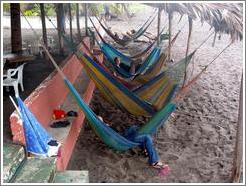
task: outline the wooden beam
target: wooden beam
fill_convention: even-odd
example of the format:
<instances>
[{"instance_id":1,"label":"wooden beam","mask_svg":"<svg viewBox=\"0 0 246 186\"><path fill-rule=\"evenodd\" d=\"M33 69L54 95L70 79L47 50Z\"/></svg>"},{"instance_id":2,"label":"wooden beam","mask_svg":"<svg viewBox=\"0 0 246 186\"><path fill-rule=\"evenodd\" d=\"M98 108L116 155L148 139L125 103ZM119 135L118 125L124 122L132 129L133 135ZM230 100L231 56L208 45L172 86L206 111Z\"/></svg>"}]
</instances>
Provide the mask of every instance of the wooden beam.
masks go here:
<instances>
[{"instance_id":1,"label":"wooden beam","mask_svg":"<svg viewBox=\"0 0 246 186\"><path fill-rule=\"evenodd\" d=\"M21 53L22 51L22 40L21 27L20 10L20 4L18 3L10 3L10 7L11 21L11 43L12 53Z\"/></svg>"},{"instance_id":2,"label":"wooden beam","mask_svg":"<svg viewBox=\"0 0 246 186\"><path fill-rule=\"evenodd\" d=\"M48 47L47 38L47 33L46 26L45 15L44 4L42 3L40 3L40 8L41 16L40 14L41 18L42 28L43 40L45 47ZM48 60L48 57L45 53L44 55L46 60Z\"/></svg>"},{"instance_id":3,"label":"wooden beam","mask_svg":"<svg viewBox=\"0 0 246 186\"><path fill-rule=\"evenodd\" d=\"M160 24L161 14L161 10L162 9L158 8L158 17L157 30L157 38L158 36L157 41L157 46L161 45L160 44Z\"/></svg>"},{"instance_id":4,"label":"wooden beam","mask_svg":"<svg viewBox=\"0 0 246 186\"><path fill-rule=\"evenodd\" d=\"M70 37L71 43L73 43L73 39L72 26L72 14L71 9L71 5L69 2L68 6L69 16L70 30Z\"/></svg>"},{"instance_id":5,"label":"wooden beam","mask_svg":"<svg viewBox=\"0 0 246 186\"><path fill-rule=\"evenodd\" d=\"M78 38L80 42L82 40L81 35L80 29L79 16L79 5L77 2L76 7L76 16L77 24Z\"/></svg>"},{"instance_id":6,"label":"wooden beam","mask_svg":"<svg viewBox=\"0 0 246 186\"><path fill-rule=\"evenodd\" d=\"M87 37L88 35L88 6L86 2L84 5L85 22L85 33Z\"/></svg>"},{"instance_id":7,"label":"wooden beam","mask_svg":"<svg viewBox=\"0 0 246 186\"><path fill-rule=\"evenodd\" d=\"M56 9L57 7L56 11L57 9L56 14L57 12L57 26L58 34L58 38L60 53L62 56L64 53L64 42L62 37L63 31L62 21L63 7L61 6L64 6L60 3L58 3Z\"/></svg>"},{"instance_id":8,"label":"wooden beam","mask_svg":"<svg viewBox=\"0 0 246 186\"><path fill-rule=\"evenodd\" d=\"M173 13L172 12L168 12L168 16L169 26L169 39L168 54L168 61L170 61L171 57L171 45L172 31L172 23Z\"/></svg>"},{"instance_id":9,"label":"wooden beam","mask_svg":"<svg viewBox=\"0 0 246 186\"><path fill-rule=\"evenodd\" d=\"M239 109L238 118L237 129L236 138L235 149L233 163L232 178L232 182L237 183L241 182L240 181L241 169L243 154L243 112L244 114L243 109L243 76L242 74L241 83L240 93L239 104Z\"/></svg>"},{"instance_id":10,"label":"wooden beam","mask_svg":"<svg viewBox=\"0 0 246 186\"><path fill-rule=\"evenodd\" d=\"M186 56L185 61L185 67L184 78L182 87L184 87L186 81L187 75L187 58L189 51L191 38L193 23L192 18L188 16L189 27L189 31L188 35L187 44L185 58Z\"/></svg>"}]
</instances>

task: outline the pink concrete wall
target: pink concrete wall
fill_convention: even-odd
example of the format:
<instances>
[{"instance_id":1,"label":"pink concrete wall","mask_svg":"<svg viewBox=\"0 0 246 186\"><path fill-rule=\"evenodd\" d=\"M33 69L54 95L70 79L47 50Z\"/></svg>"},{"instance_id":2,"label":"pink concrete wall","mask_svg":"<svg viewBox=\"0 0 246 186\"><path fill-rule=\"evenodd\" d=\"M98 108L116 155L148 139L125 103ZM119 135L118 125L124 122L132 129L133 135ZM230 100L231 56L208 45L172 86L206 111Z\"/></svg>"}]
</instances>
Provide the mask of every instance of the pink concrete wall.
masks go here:
<instances>
[{"instance_id":1,"label":"pink concrete wall","mask_svg":"<svg viewBox=\"0 0 246 186\"><path fill-rule=\"evenodd\" d=\"M64 101L67 95L68 91L64 84L62 79L57 72L53 72L35 89L25 101L25 103L30 110L36 117L39 122L45 127L47 127L52 117L52 113L54 108L58 108ZM81 72L83 67L80 63L75 55L70 55L62 64L62 70L68 79L73 83L74 83L76 79ZM13 137L13 141L17 143L25 144L22 123L18 115L15 112L10 115L10 124ZM84 42L89 46L89 38L84 38Z\"/></svg>"},{"instance_id":2,"label":"pink concrete wall","mask_svg":"<svg viewBox=\"0 0 246 186\"><path fill-rule=\"evenodd\" d=\"M68 91L63 82L60 76L55 72L54 72L40 84L40 85L25 101L25 103L41 124L45 127L47 127L52 117L52 112L54 108L58 108L64 101L67 95ZM71 126L69 133L67 137L63 142L61 149L61 156L57 160L57 170L61 171L66 169L72 154L75 145L78 137L83 126L83 122L85 118L84 114L81 109L78 113L78 117L75 118ZM76 56L72 55L65 60L63 64L62 70L71 82L74 83L76 79L81 72L83 68ZM10 119L11 128L13 136L13 141L18 143L25 144L24 135L21 121L15 111L14 113L11 114ZM90 81L84 95L81 95L85 101L85 102L89 104L93 94L95 87L94 82ZM103 60L103 56L101 55L96 56L101 63ZM84 40L88 47L89 45L89 39L85 38ZM82 50L89 55L85 49L81 47Z\"/></svg>"}]
</instances>

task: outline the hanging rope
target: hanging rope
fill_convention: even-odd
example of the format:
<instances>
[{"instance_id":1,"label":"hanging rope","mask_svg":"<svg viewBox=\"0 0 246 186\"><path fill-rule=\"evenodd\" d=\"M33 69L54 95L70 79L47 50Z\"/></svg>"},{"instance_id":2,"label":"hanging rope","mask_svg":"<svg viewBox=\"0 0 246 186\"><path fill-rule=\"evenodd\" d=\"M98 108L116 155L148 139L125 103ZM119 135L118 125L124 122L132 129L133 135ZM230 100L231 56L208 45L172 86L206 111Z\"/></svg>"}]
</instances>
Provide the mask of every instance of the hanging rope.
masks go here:
<instances>
[{"instance_id":1,"label":"hanging rope","mask_svg":"<svg viewBox=\"0 0 246 186\"><path fill-rule=\"evenodd\" d=\"M233 42L230 42L220 53L216 55L212 61L210 62L203 68L199 74L198 74L190 81L183 87L182 87L176 95L174 99L173 98L174 102L179 100L184 97L184 96L188 91L190 88L200 77L207 69L218 57L230 47Z\"/></svg>"}]
</instances>

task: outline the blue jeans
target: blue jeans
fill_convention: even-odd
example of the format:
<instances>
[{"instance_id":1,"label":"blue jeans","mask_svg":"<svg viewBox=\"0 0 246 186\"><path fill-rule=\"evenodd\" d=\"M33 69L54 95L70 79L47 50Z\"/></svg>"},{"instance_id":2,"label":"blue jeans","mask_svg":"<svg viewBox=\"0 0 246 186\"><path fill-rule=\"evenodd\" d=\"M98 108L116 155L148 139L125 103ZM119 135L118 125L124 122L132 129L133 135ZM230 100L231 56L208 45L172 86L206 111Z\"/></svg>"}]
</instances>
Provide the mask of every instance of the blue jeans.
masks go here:
<instances>
[{"instance_id":1,"label":"blue jeans","mask_svg":"<svg viewBox=\"0 0 246 186\"><path fill-rule=\"evenodd\" d=\"M156 149L154 147L153 141L151 136L150 135L142 134L144 135L139 135L137 131L137 127L135 126L133 126L129 128L124 132L124 136L129 140L138 143L140 143L140 148L146 149L148 153L149 158L148 162L150 163L148 164L152 164L158 161L159 159Z\"/></svg>"}]
</instances>

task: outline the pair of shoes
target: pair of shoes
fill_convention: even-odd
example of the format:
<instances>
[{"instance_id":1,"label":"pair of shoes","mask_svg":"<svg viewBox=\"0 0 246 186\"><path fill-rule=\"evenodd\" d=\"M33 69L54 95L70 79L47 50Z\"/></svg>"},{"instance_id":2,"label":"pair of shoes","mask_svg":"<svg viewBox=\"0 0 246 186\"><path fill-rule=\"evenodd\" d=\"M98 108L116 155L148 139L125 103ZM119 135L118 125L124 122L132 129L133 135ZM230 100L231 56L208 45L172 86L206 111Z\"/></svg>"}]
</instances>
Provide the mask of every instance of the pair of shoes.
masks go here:
<instances>
[{"instance_id":1,"label":"pair of shoes","mask_svg":"<svg viewBox=\"0 0 246 186\"><path fill-rule=\"evenodd\" d=\"M50 125L51 128L59 128L66 127L71 123L67 120L63 120L65 121L59 121L55 122Z\"/></svg>"},{"instance_id":2,"label":"pair of shoes","mask_svg":"<svg viewBox=\"0 0 246 186\"><path fill-rule=\"evenodd\" d=\"M77 117L78 116L77 112L70 110L72 111L67 112L66 116Z\"/></svg>"}]
</instances>

